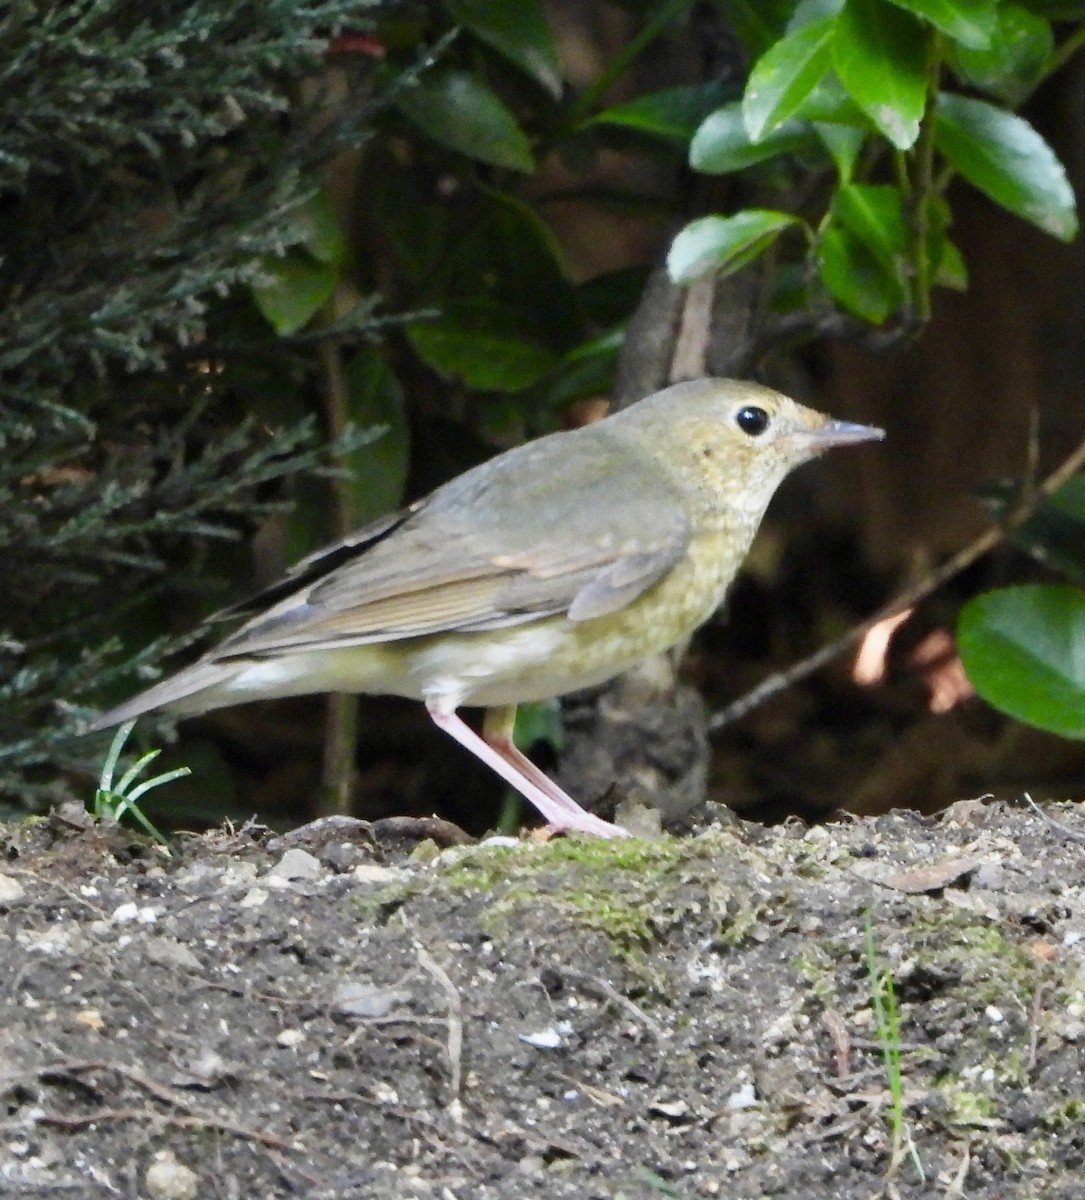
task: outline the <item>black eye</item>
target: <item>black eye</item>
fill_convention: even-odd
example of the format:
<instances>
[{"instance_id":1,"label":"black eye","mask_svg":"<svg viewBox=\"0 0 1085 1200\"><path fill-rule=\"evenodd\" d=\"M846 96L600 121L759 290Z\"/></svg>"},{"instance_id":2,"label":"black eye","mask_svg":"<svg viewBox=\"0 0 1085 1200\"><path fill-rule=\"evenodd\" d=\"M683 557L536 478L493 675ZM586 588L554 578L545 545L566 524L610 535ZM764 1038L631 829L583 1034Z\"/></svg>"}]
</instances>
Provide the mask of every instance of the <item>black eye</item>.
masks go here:
<instances>
[{"instance_id":1,"label":"black eye","mask_svg":"<svg viewBox=\"0 0 1085 1200\"><path fill-rule=\"evenodd\" d=\"M750 437L757 437L764 433L770 422L769 414L763 409L756 406L746 406L739 410L735 416L736 423L741 430Z\"/></svg>"}]
</instances>

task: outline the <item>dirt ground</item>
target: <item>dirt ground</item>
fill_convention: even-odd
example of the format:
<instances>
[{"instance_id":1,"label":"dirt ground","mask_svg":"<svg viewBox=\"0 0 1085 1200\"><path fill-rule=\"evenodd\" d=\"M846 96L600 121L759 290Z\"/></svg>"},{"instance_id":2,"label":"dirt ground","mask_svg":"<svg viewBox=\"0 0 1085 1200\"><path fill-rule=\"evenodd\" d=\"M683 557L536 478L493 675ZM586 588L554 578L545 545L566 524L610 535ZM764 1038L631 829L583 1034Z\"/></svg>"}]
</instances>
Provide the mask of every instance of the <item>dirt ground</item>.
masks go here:
<instances>
[{"instance_id":1,"label":"dirt ground","mask_svg":"<svg viewBox=\"0 0 1085 1200\"><path fill-rule=\"evenodd\" d=\"M1064 1198L1085 1196L1085 883L1085 818L1074 805L1050 805L1045 812L965 801L935 819L902 814L817 827L760 828L720 816L685 836L603 843L574 839L468 844L439 822L330 822L284 839L254 826L182 839L170 857L127 832L96 826L76 813L6 828L0 843L0 1096L0 1194L13 1197L326 1198L603 1200L911 1197ZM872 978L889 971L900 1023L874 1017ZM899 1060L898 1103L890 1081Z\"/></svg>"}]
</instances>

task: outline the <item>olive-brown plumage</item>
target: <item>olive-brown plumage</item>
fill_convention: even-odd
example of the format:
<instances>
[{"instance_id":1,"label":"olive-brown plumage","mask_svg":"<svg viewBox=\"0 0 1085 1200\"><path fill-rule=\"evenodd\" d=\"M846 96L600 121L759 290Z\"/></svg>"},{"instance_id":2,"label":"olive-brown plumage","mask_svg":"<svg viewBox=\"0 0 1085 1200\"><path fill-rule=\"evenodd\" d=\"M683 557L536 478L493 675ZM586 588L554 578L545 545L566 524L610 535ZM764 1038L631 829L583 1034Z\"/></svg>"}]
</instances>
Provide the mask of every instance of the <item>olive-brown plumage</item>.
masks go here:
<instances>
[{"instance_id":1,"label":"olive-brown plumage","mask_svg":"<svg viewBox=\"0 0 1085 1200\"><path fill-rule=\"evenodd\" d=\"M672 386L594 425L541 438L475 467L399 513L387 516L297 564L283 581L233 611L239 616L258 613L192 665L99 717L89 728L99 730L159 707L193 714L248 700L324 691L387 693L423 699L435 721L500 773L557 827L613 835L624 832L584 811L512 746L510 735L514 706L599 683L685 638L717 608L744 558L773 492L791 469L831 446L883 437L881 430L831 420L765 387L738 381L706 379ZM454 712L463 703L490 708L481 739Z\"/></svg>"}]
</instances>

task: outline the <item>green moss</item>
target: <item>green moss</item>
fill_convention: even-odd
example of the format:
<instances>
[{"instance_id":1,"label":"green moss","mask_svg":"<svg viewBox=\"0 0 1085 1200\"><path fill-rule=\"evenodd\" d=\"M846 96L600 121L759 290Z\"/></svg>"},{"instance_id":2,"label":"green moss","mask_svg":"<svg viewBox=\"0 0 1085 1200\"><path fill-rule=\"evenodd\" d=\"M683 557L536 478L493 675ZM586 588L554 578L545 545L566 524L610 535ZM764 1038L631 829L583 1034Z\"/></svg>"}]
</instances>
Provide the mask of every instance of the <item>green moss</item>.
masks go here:
<instances>
[{"instance_id":1,"label":"green moss","mask_svg":"<svg viewBox=\"0 0 1085 1200\"><path fill-rule=\"evenodd\" d=\"M480 917L480 925L494 936L504 937L516 925L515 916L526 906L546 905L579 925L603 933L622 955L643 951L662 928L689 910L690 896L684 895L682 866L690 856L690 843L668 838L655 842L564 838L540 846L484 849L470 852L453 865L437 873L443 884L455 890L486 894L490 899Z\"/></svg>"},{"instance_id":2,"label":"green moss","mask_svg":"<svg viewBox=\"0 0 1085 1200\"><path fill-rule=\"evenodd\" d=\"M522 926L520 919L525 909L552 909L555 918L606 936L618 955L642 961L645 950L678 924L692 919L706 923L706 932L729 946L744 940L757 925L766 899L744 887L723 882L711 862L725 852L731 859L755 853L737 841L729 830L693 840L666 837L656 841L562 838L541 845L474 848L433 873L433 884L461 894L482 895L485 899L478 923L493 937L503 938Z\"/></svg>"},{"instance_id":3,"label":"green moss","mask_svg":"<svg viewBox=\"0 0 1085 1200\"><path fill-rule=\"evenodd\" d=\"M969 1127L989 1127L998 1117L997 1104L992 1096L973 1090L958 1082L943 1082L938 1086L945 1106L945 1118L951 1125Z\"/></svg>"},{"instance_id":4,"label":"green moss","mask_svg":"<svg viewBox=\"0 0 1085 1200\"><path fill-rule=\"evenodd\" d=\"M1026 1011L1030 1008L1034 994L1046 974L1044 965L1004 933L1000 927L954 909L931 910L920 916L914 925L910 951L921 965L925 963L936 969L941 968L960 979L953 989L965 988L971 1003L977 1008L989 1005L1003 1007L1014 1002Z\"/></svg>"},{"instance_id":5,"label":"green moss","mask_svg":"<svg viewBox=\"0 0 1085 1200\"><path fill-rule=\"evenodd\" d=\"M1054 1129L1079 1129L1085 1117L1085 1098L1080 1097L1069 1097L1060 1104L1044 1113L1042 1120L1046 1127Z\"/></svg>"},{"instance_id":6,"label":"green moss","mask_svg":"<svg viewBox=\"0 0 1085 1200\"><path fill-rule=\"evenodd\" d=\"M832 956L820 942L810 942L791 960L793 968L808 985L812 994L827 1007L835 1007L839 1004L838 989L834 968L834 961Z\"/></svg>"}]
</instances>

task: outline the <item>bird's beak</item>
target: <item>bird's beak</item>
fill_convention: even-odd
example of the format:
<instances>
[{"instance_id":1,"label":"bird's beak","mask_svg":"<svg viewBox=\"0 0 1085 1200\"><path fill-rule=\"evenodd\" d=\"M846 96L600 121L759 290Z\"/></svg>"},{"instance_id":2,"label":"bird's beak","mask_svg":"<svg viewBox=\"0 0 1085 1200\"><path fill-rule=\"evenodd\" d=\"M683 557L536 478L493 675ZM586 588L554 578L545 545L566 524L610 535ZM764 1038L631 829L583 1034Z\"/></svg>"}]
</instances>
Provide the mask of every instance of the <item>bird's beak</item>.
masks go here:
<instances>
[{"instance_id":1,"label":"bird's beak","mask_svg":"<svg viewBox=\"0 0 1085 1200\"><path fill-rule=\"evenodd\" d=\"M884 429L850 422L835 420L828 420L817 429L797 431L789 435L789 439L796 448L800 448L811 455L819 454L828 449L839 446L884 439L886 435Z\"/></svg>"}]
</instances>

